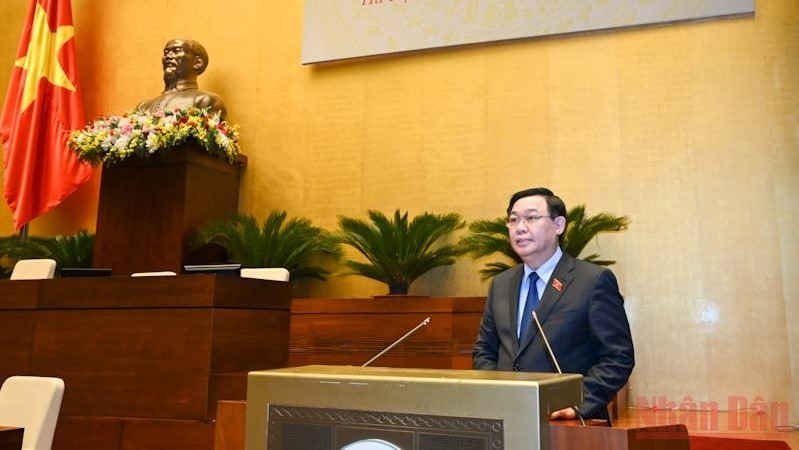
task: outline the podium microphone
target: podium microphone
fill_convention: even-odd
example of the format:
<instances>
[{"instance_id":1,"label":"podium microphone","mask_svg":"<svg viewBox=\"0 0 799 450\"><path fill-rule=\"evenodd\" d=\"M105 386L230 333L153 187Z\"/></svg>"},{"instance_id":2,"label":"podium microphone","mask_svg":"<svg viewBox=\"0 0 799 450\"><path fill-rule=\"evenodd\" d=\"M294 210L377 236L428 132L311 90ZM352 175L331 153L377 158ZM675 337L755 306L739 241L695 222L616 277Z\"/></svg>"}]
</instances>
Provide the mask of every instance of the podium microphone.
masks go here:
<instances>
[{"instance_id":1,"label":"podium microphone","mask_svg":"<svg viewBox=\"0 0 799 450\"><path fill-rule=\"evenodd\" d=\"M383 350L366 362L360 367L365 367L369 365L384 354L400 343L419 329L427 325L431 322L431 318L429 316L425 319L415 327L406 333Z\"/></svg>"},{"instance_id":2,"label":"podium microphone","mask_svg":"<svg viewBox=\"0 0 799 450\"><path fill-rule=\"evenodd\" d=\"M546 348L554 364L559 375L563 373L555 356L552 350L542 326L539 321L537 315L535 311L532 312L532 317L540 334L542 337ZM572 406L582 426L585 426L585 422L577 407L576 406Z\"/></svg>"}]
</instances>

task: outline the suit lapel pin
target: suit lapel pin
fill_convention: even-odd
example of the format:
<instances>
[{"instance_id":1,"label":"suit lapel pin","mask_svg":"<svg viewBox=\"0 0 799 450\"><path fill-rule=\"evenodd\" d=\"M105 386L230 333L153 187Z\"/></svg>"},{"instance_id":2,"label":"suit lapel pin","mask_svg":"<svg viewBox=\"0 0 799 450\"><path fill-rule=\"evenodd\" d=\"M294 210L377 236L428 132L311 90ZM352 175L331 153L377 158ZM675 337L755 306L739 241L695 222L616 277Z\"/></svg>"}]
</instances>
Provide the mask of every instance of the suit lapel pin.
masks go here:
<instances>
[{"instance_id":1,"label":"suit lapel pin","mask_svg":"<svg viewBox=\"0 0 799 450\"><path fill-rule=\"evenodd\" d=\"M553 278L552 286L558 291L561 292L563 287L563 285L561 281L556 278Z\"/></svg>"}]
</instances>

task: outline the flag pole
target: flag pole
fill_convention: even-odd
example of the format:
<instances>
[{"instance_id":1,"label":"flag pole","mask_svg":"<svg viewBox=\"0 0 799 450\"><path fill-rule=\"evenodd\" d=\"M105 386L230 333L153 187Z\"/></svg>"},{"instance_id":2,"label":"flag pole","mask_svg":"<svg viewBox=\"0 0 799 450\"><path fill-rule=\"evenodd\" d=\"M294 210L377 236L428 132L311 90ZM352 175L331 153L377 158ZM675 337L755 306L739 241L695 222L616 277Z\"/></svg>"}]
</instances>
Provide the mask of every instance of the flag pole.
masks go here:
<instances>
[{"instance_id":1,"label":"flag pole","mask_svg":"<svg viewBox=\"0 0 799 450\"><path fill-rule=\"evenodd\" d=\"M23 238L28 238L29 226L27 223L21 227L19 231L19 236Z\"/></svg>"}]
</instances>

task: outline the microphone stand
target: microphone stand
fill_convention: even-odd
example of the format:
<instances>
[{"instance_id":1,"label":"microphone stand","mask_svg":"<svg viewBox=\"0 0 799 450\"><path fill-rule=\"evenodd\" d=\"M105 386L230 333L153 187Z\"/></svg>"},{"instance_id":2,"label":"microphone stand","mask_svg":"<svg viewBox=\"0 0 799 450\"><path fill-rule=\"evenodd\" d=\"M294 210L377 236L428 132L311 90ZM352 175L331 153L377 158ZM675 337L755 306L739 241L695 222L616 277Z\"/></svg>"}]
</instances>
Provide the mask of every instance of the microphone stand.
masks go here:
<instances>
[{"instance_id":1,"label":"microphone stand","mask_svg":"<svg viewBox=\"0 0 799 450\"><path fill-rule=\"evenodd\" d=\"M535 311L532 312L532 317L542 337L547 350L551 358L555 365L558 374L562 374L562 372L558 362L552 350L545 333L538 319L537 315ZM572 405L572 408L575 412L578 419L583 427L586 425L584 420L577 407Z\"/></svg>"},{"instance_id":2,"label":"microphone stand","mask_svg":"<svg viewBox=\"0 0 799 450\"><path fill-rule=\"evenodd\" d=\"M374 361L390 350L415 332L422 327L428 325L431 321L432 318L428 317L425 319L415 327L406 333L383 350L366 362L360 367L365 367L369 365Z\"/></svg>"}]
</instances>

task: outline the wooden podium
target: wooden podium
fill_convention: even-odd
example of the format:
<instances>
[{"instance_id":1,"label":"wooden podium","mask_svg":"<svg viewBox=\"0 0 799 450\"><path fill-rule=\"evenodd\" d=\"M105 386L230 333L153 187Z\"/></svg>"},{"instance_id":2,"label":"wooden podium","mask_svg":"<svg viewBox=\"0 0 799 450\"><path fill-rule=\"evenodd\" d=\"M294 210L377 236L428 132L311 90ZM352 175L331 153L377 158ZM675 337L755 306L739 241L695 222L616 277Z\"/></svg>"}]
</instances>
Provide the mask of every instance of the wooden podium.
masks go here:
<instances>
[{"instance_id":1,"label":"wooden podium","mask_svg":"<svg viewBox=\"0 0 799 450\"><path fill-rule=\"evenodd\" d=\"M589 426L583 427L576 421L551 421L549 425L549 450L688 450L692 447L686 426L678 423L660 426L639 426L628 424L622 424L610 427L589 424ZM247 412L247 401L219 401L214 450L245 450L245 423ZM738 446L727 443L726 447L718 444L722 438L708 437L706 446L701 448L715 449L738 448ZM743 442L739 439L727 439L732 442ZM752 449L760 448L750 444ZM754 441L761 444L765 441ZM500 448L511 449L505 446Z\"/></svg>"},{"instance_id":2,"label":"wooden podium","mask_svg":"<svg viewBox=\"0 0 799 450\"><path fill-rule=\"evenodd\" d=\"M117 165L103 168L100 193L93 262L94 267L112 268L115 275L128 275L134 272L159 271L168 270L180 273L183 265L219 262L205 259L203 255L189 251L187 247L199 226L211 221L226 218L237 211L240 173L246 160L243 156L238 164L233 164L207 153L191 142L150 158L126 161Z\"/></svg>"},{"instance_id":3,"label":"wooden podium","mask_svg":"<svg viewBox=\"0 0 799 450\"><path fill-rule=\"evenodd\" d=\"M0 281L0 382L12 375L56 376L64 379L66 386L53 449L110 450L135 448L211 450L217 399L245 399L248 371L282 367L287 364L290 311L290 284L221 275L189 275L174 277L119 277Z\"/></svg>"},{"instance_id":4,"label":"wooden podium","mask_svg":"<svg viewBox=\"0 0 799 450\"><path fill-rule=\"evenodd\" d=\"M582 375L565 374L433 369L406 369L342 366L306 366L249 373L246 431L248 450L338 449L369 439L380 439L406 450L493 450L497 449L520 450L548 449L548 412L580 403Z\"/></svg>"},{"instance_id":5,"label":"wooden podium","mask_svg":"<svg viewBox=\"0 0 799 450\"><path fill-rule=\"evenodd\" d=\"M220 402L217 420L215 450L231 450L336 449L365 439L382 440L408 450L492 449L497 450L690 450L687 426L675 423L653 426L625 421L613 427L600 426L591 421L584 427L576 421L548 421L548 413L565 405L579 402L581 383L580 375L431 369L398 369L344 366L307 366L250 373L247 402Z\"/></svg>"}]
</instances>

